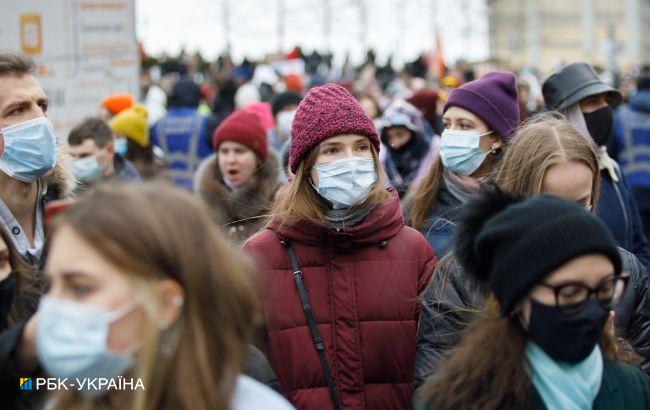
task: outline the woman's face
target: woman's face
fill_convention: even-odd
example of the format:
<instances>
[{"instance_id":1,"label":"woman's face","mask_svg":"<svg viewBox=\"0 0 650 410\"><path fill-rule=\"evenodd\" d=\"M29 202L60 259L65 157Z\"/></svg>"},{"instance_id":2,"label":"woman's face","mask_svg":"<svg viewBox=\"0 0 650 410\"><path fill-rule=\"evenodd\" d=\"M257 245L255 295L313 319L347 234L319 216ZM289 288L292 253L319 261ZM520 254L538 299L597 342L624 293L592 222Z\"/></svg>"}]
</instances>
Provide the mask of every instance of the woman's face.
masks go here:
<instances>
[{"instance_id":1,"label":"woman's face","mask_svg":"<svg viewBox=\"0 0 650 410\"><path fill-rule=\"evenodd\" d=\"M323 141L316 147L317 155L315 165L327 164L339 160L351 157L372 157L371 143L368 137L351 134L349 135L343 135L330 138ZM312 180L315 186L318 186L318 176L315 167L311 167L310 174Z\"/></svg>"},{"instance_id":2,"label":"woman's face","mask_svg":"<svg viewBox=\"0 0 650 410\"><path fill-rule=\"evenodd\" d=\"M224 178L226 178L231 185L238 188L245 184L253 175L257 167L257 156L250 148L240 143L232 141L225 141L219 145L218 152L218 161L219 169Z\"/></svg>"},{"instance_id":3,"label":"woman's face","mask_svg":"<svg viewBox=\"0 0 650 410\"><path fill-rule=\"evenodd\" d=\"M8 277L12 270L12 267L9 259L10 255L8 246L0 236L0 281Z\"/></svg>"},{"instance_id":4,"label":"woman's face","mask_svg":"<svg viewBox=\"0 0 650 410\"><path fill-rule=\"evenodd\" d=\"M590 168L582 162L574 161L570 161L563 163L554 165L548 168L542 180L541 193L559 196L567 199L585 208L591 207L594 175Z\"/></svg>"},{"instance_id":5,"label":"woman's face","mask_svg":"<svg viewBox=\"0 0 650 410\"><path fill-rule=\"evenodd\" d=\"M443 122L445 129L464 131L476 131L483 134L489 131L487 125L477 116L471 112L462 108L456 106L452 106L447 109L443 116ZM493 133L482 135L479 142L479 147L482 152L488 152L493 149L497 149L501 147L502 143L501 138Z\"/></svg>"},{"instance_id":6,"label":"woman's face","mask_svg":"<svg viewBox=\"0 0 650 410\"><path fill-rule=\"evenodd\" d=\"M53 298L77 302L92 307L112 311L122 307L137 300L137 292L135 283L122 271L96 251L93 247L70 228L64 226L53 236L45 272L51 285L47 295ZM147 321L147 316L141 304L136 304L135 308L111 324L107 340L107 346L110 351L118 352L126 350L144 337L143 330Z\"/></svg>"},{"instance_id":7,"label":"woman's face","mask_svg":"<svg viewBox=\"0 0 650 410\"><path fill-rule=\"evenodd\" d=\"M614 276L614 267L612 263L608 258L601 254L587 254L572 259L553 271L549 276L543 279L543 283L553 287L571 283L580 283L592 289L596 288L605 279ZM531 291L528 297L525 298L522 303L522 310L526 323L529 323L531 307L530 299L533 299L540 303L553 306L556 304L556 298L553 290L547 286L543 286L538 284ZM572 295L568 294L564 296L569 299Z\"/></svg>"}]
</instances>

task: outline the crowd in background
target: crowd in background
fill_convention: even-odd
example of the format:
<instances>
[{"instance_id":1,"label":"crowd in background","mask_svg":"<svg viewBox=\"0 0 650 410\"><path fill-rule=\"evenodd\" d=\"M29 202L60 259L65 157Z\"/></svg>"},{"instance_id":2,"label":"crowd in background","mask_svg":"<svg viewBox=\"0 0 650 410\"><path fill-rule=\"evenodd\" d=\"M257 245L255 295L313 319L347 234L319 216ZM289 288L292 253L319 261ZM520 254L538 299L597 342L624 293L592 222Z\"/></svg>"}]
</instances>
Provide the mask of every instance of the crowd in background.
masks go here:
<instances>
[{"instance_id":1,"label":"crowd in background","mask_svg":"<svg viewBox=\"0 0 650 410\"><path fill-rule=\"evenodd\" d=\"M330 56L295 49L286 55L235 64L226 54L211 64L198 55L156 59L142 55L141 94L115 93L97 102L97 114L76 125L65 140L57 139L47 117L47 102L28 58L20 54L0 53L0 235L0 388L10 407L205 408L333 409L468 408L650 408L650 173L650 67L610 74L578 61L549 73L513 72L459 62L451 68L423 56L397 70L389 60L382 66L370 50L363 64L335 66ZM135 377L147 387L130 391L98 389L24 393L16 380L41 374L60 378Z\"/></svg>"}]
</instances>

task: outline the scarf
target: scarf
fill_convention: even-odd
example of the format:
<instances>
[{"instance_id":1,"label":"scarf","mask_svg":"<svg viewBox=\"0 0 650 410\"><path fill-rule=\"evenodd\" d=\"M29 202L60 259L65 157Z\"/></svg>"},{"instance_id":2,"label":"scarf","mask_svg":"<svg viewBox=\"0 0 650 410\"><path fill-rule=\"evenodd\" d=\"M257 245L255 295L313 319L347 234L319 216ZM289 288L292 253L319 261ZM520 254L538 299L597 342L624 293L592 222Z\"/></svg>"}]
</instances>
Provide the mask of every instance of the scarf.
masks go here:
<instances>
[{"instance_id":1,"label":"scarf","mask_svg":"<svg viewBox=\"0 0 650 410\"><path fill-rule=\"evenodd\" d=\"M334 229L338 231L347 227L352 227L357 225L363 221L374 208L375 207L354 207L356 208L338 209L339 210L329 209L326 213L326 225L330 228Z\"/></svg>"},{"instance_id":2,"label":"scarf","mask_svg":"<svg viewBox=\"0 0 650 410\"><path fill-rule=\"evenodd\" d=\"M479 181L471 177L457 174L445 168L443 172L443 179L450 194L459 201L464 204L474 197L478 191L479 187Z\"/></svg>"},{"instance_id":3,"label":"scarf","mask_svg":"<svg viewBox=\"0 0 650 410\"><path fill-rule=\"evenodd\" d=\"M534 343L529 341L526 345L525 352L531 367L526 369L532 380L534 386L548 409L581 410L590 410L600 390L603 376L604 367L602 354L599 346L596 346L590 355L580 363L574 364L556 362Z\"/></svg>"}]
</instances>

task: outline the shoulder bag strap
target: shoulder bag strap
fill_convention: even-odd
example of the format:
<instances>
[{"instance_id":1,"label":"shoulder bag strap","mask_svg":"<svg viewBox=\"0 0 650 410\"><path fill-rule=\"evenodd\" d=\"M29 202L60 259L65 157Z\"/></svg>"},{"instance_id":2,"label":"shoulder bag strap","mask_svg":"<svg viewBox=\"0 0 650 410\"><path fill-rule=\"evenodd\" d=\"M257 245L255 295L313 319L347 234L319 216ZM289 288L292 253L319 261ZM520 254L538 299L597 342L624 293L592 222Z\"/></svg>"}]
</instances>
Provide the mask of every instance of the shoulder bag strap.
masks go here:
<instances>
[{"instance_id":1,"label":"shoulder bag strap","mask_svg":"<svg viewBox=\"0 0 650 410\"><path fill-rule=\"evenodd\" d=\"M340 408L330 368L326 359L324 351L324 346L323 341L318 331L312 309L306 289L304 285L302 273L299 266L296 255L289 241L282 238L282 243L287 251L293 271L294 280L307 321L310 331L321 365L327 384L332 403L335 410L339 410Z\"/></svg>"}]
</instances>

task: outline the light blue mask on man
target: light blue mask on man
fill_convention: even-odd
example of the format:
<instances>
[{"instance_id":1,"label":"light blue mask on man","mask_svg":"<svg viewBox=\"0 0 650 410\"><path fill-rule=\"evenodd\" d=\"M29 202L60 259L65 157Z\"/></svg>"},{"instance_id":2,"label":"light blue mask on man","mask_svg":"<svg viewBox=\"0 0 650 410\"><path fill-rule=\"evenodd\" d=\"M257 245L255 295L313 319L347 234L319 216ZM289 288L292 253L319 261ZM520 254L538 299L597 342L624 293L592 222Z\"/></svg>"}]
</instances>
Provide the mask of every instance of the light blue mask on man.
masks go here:
<instances>
[{"instance_id":1,"label":"light blue mask on man","mask_svg":"<svg viewBox=\"0 0 650 410\"><path fill-rule=\"evenodd\" d=\"M444 166L451 171L460 175L468 176L474 173L480 166L486 158L487 153L480 150L479 145L481 136L488 135L491 131L482 134L477 131L468 131L447 129L442 132L440 154Z\"/></svg>"},{"instance_id":2,"label":"light blue mask on man","mask_svg":"<svg viewBox=\"0 0 650 410\"><path fill-rule=\"evenodd\" d=\"M88 183L93 182L99 179L103 176L103 172L95 156L92 155L87 157L73 161L72 166L75 175L81 182Z\"/></svg>"},{"instance_id":3,"label":"light blue mask on man","mask_svg":"<svg viewBox=\"0 0 650 410\"><path fill-rule=\"evenodd\" d=\"M136 307L136 303L132 302L112 311L92 307L85 304L68 300L54 299L44 295L39 306L39 319L37 323L37 353L39 361L47 373L52 377L85 379L102 378L115 378L121 375L134 363L133 353L112 353L108 351L107 342L110 325L124 316ZM84 395L95 396L103 392L91 389L81 391Z\"/></svg>"},{"instance_id":4,"label":"light blue mask on man","mask_svg":"<svg viewBox=\"0 0 650 410\"><path fill-rule=\"evenodd\" d=\"M46 117L41 117L27 121L1 129L4 142L4 150L0 158L0 169L10 177L26 183L31 183L49 171L53 169L56 164L57 143L52 124Z\"/></svg>"},{"instance_id":5,"label":"light blue mask on man","mask_svg":"<svg viewBox=\"0 0 650 410\"><path fill-rule=\"evenodd\" d=\"M332 205L333 209L345 209L361 202L367 195L377 180L375 169L374 157L349 157L326 164L315 165L318 177L318 187L313 186L321 196L329 201Z\"/></svg>"}]
</instances>

